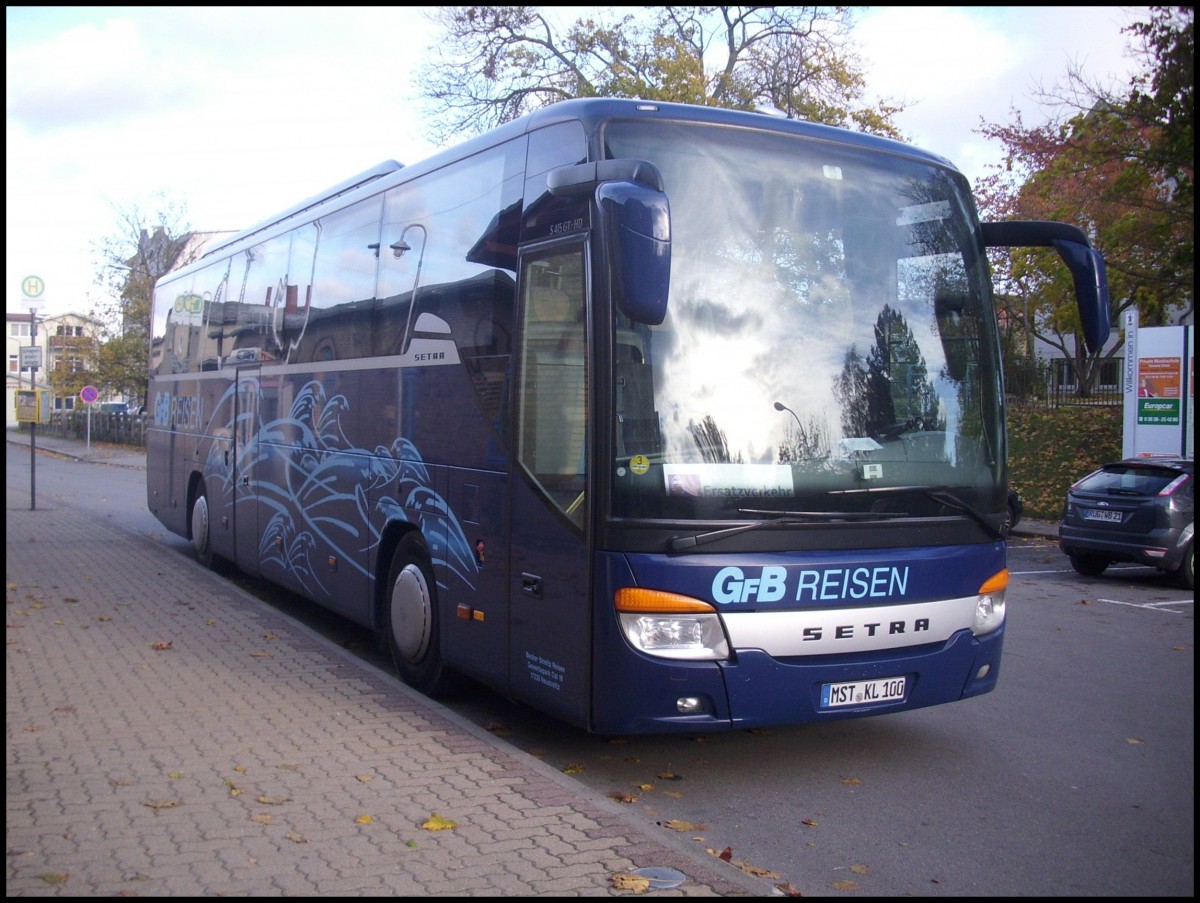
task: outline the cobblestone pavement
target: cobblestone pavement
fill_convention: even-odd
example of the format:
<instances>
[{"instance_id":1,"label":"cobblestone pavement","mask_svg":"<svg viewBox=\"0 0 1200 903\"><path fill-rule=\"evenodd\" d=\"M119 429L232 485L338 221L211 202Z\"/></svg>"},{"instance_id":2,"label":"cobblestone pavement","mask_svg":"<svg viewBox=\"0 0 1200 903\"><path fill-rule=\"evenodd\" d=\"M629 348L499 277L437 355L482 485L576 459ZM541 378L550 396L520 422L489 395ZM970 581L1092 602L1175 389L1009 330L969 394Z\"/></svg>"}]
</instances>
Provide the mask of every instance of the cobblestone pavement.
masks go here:
<instances>
[{"instance_id":1,"label":"cobblestone pavement","mask_svg":"<svg viewBox=\"0 0 1200 903\"><path fill-rule=\"evenodd\" d=\"M773 894L771 884L707 854L687 837L649 833L611 802L429 700L177 553L56 500L39 499L33 511L10 434L6 500L6 891L8 896L202 896L233 895L610 896L635 894L619 876L649 869L651 896L752 896ZM117 451L99 460L137 467L137 454ZM38 438L38 447L53 452L54 441Z\"/></svg>"}]
</instances>

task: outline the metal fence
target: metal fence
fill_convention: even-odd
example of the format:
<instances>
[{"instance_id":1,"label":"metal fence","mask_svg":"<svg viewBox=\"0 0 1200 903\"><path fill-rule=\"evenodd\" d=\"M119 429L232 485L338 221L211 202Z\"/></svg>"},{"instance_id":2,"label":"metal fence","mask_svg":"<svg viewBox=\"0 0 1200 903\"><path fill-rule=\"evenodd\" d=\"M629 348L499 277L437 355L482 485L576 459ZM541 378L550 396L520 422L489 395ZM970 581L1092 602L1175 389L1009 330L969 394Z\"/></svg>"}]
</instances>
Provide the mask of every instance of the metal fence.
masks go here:
<instances>
[{"instance_id":1,"label":"metal fence","mask_svg":"<svg viewBox=\"0 0 1200 903\"><path fill-rule=\"evenodd\" d=\"M1051 409L1066 406L1120 406L1124 401L1119 385L1100 385L1085 395L1080 395L1078 384L1058 382L1051 373L1035 368L1008 368L1005 373L1006 400L1009 407ZM144 414L137 414L93 411L90 415L90 440L144 448L149 417ZM77 409L70 411L55 411L48 422L39 425L39 430L50 436L83 440L88 438L88 412Z\"/></svg>"},{"instance_id":2,"label":"metal fence","mask_svg":"<svg viewBox=\"0 0 1200 903\"><path fill-rule=\"evenodd\" d=\"M149 418L144 414L105 412L88 412L81 410L53 411L49 421L38 425L39 431L49 436L109 443L141 447L145 447L145 436Z\"/></svg>"},{"instance_id":3,"label":"metal fence","mask_svg":"<svg viewBox=\"0 0 1200 903\"><path fill-rule=\"evenodd\" d=\"M1011 407L1036 408L1056 408L1064 406L1119 406L1123 404L1123 393L1119 384L1106 380L1108 373L1102 373L1100 382L1086 393L1082 393L1069 368L1052 368L1044 365L1022 366L1008 365L1005 370L1005 388L1007 404Z\"/></svg>"}]
</instances>

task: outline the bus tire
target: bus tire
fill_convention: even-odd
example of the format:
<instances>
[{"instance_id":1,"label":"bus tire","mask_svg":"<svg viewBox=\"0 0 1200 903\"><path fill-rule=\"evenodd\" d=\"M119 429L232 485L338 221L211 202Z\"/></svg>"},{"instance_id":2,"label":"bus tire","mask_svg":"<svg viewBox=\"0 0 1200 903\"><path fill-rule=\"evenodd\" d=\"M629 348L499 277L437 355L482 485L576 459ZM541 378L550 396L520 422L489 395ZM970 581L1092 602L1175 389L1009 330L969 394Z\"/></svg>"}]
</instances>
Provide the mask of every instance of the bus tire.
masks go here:
<instances>
[{"instance_id":1,"label":"bus tire","mask_svg":"<svg viewBox=\"0 0 1200 903\"><path fill-rule=\"evenodd\" d=\"M428 552L417 533L409 533L400 540L393 556L385 590L382 624L387 645L397 672L404 683L432 697L445 690L449 682L446 668L441 657L436 584Z\"/></svg>"},{"instance_id":2,"label":"bus tire","mask_svg":"<svg viewBox=\"0 0 1200 903\"><path fill-rule=\"evenodd\" d=\"M191 541L199 563L210 569L215 567L215 558L212 548L210 511L205 483L202 479L197 485L197 489L189 516L189 529Z\"/></svg>"}]
</instances>

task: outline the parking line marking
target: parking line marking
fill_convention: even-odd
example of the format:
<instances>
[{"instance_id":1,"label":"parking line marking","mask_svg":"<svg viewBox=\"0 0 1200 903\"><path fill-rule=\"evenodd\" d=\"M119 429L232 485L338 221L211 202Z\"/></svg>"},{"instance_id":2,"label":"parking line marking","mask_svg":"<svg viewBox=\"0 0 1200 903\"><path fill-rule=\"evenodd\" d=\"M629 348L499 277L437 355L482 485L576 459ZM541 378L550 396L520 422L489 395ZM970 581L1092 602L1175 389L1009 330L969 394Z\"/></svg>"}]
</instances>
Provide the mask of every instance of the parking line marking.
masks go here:
<instances>
[{"instance_id":1,"label":"parking line marking","mask_svg":"<svg viewBox=\"0 0 1200 903\"><path fill-rule=\"evenodd\" d=\"M1132 603L1119 600L1102 598L1097 598L1097 601L1117 605L1162 611L1169 613L1182 614L1182 611L1175 611L1165 606L1193 605L1195 600L1189 600L1173 601L1153 603Z\"/></svg>"}]
</instances>

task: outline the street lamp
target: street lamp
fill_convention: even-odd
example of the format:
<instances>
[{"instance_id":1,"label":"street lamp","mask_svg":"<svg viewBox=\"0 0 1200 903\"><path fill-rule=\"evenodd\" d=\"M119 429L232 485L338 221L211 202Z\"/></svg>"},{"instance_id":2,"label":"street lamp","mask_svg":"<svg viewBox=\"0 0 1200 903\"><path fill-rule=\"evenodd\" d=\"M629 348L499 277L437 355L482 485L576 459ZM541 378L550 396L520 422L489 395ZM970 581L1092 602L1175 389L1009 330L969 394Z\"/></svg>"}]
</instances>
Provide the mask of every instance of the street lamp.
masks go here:
<instances>
[{"instance_id":1,"label":"street lamp","mask_svg":"<svg viewBox=\"0 0 1200 903\"><path fill-rule=\"evenodd\" d=\"M803 428L798 416L792 409L777 400L773 405L774 409L779 412L787 411L796 421L798 429L800 435L803 435Z\"/></svg>"},{"instance_id":2,"label":"street lamp","mask_svg":"<svg viewBox=\"0 0 1200 903\"><path fill-rule=\"evenodd\" d=\"M790 448L788 450L788 455L790 459L794 460L798 457L801 446L804 441L804 430L798 415L791 409L781 402L777 401L772 405L776 411L783 412L785 411L791 414L797 425L798 432L796 440L796 447L794 451Z\"/></svg>"},{"instance_id":3,"label":"street lamp","mask_svg":"<svg viewBox=\"0 0 1200 903\"><path fill-rule=\"evenodd\" d=\"M428 238L428 231L422 223L411 223L403 229L399 240L389 246L395 258L399 259L408 251L412 250L412 246L404 239L410 230L419 229L422 234L422 242L409 301L409 308L405 334L405 342L411 342L412 326L422 265Z\"/></svg>"}]
</instances>

